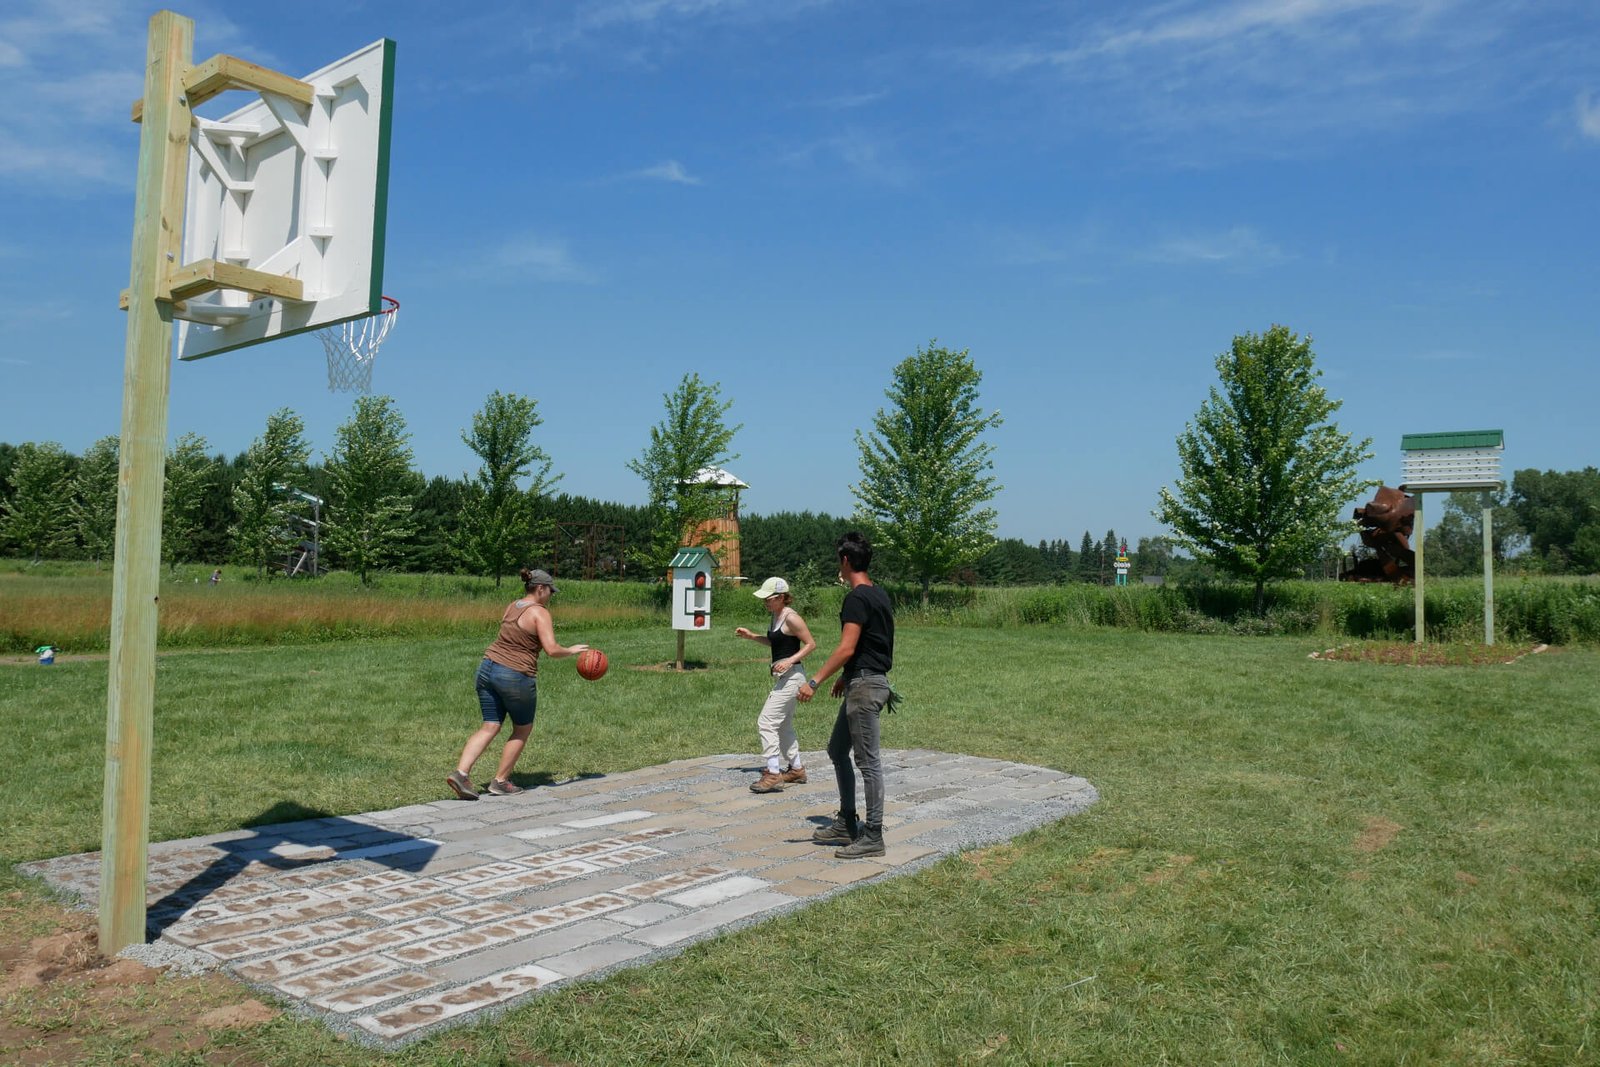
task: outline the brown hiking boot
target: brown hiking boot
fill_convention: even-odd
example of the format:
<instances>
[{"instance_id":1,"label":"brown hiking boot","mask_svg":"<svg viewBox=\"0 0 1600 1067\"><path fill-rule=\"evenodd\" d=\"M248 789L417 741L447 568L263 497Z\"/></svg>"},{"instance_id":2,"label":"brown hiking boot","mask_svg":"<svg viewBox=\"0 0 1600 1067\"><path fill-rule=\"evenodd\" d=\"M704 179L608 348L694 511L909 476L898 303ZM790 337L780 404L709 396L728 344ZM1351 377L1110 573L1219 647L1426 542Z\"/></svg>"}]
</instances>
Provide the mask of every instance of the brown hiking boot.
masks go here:
<instances>
[{"instance_id":1,"label":"brown hiking boot","mask_svg":"<svg viewBox=\"0 0 1600 1067\"><path fill-rule=\"evenodd\" d=\"M781 773L781 781L786 784L807 784L808 778L804 767L792 767L788 770Z\"/></svg>"},{"instance_id":2,"label":"brown hiking boot","mask_svg":"<svg viewBox=\"0 0 1600 1067\"><path fill-rule=\"evenodd\" d=\"M763 794L783 791L784 775L768 771L763 773L759 779L751 784L749 788L752 792Z\"/></svg>"}]
</instances>

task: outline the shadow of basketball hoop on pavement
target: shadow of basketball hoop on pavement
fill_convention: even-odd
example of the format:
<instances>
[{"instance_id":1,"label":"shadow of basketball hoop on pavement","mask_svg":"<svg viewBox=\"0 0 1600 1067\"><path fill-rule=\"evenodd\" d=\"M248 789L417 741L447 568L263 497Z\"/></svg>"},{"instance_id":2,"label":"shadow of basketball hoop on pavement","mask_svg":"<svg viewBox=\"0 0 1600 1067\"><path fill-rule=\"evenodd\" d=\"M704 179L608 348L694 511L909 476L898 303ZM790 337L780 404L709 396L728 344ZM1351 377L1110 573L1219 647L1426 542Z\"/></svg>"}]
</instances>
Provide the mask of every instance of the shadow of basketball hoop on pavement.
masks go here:
<instances>
[{"instance_id":1,"label":"shadow of basketball hoop on pavement","mask_svg":"<svg viewBox=\"0 0 1600 1067\"><path fill-rule=\"evenodd\" d=\"M261 923L247 916L279 906L304 909L306 919L314 919L327 893L311 887L363 873L353 868L341 870L340 865L362 860L390 870L414 874L424 869L439 848L440 842L348 817L337 816L290 801L281 801L250 819L249 835L214 841L208 848L218 854L208 863L195 863L188 877L151 900L147 910L147 937L154 941L178 923L220 919L237 912L241 932ZM259 892L258 884L249 880L264 874L273 875L278 886L289 886L281 902L254 900L247 910L229 902L233 899ZM151 888L157 888L159 869L152 863ZM239 892L229 888L242 881Z\"/></svg>"}]
</instances>

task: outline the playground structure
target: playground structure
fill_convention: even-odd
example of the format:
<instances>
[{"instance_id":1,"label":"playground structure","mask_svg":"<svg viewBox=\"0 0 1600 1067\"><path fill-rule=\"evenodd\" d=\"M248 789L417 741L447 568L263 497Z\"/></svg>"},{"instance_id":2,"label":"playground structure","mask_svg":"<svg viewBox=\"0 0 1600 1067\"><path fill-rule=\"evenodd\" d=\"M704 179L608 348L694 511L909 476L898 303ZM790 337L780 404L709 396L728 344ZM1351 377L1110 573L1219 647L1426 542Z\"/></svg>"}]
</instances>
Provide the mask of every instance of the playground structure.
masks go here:
<instances>
[{"instance_id":1,"label":"playground structure","mask_svg":"<svg viewBox=\"0 0 1600 1067\"><path fill-rule=\"evenodd\" d=\"M555 523L552 533L549 570L552 575L578 577L585 580L602 579L622 579L626 577L626 533L623 525L600 523Z\"/></svg>"}]
</instances>

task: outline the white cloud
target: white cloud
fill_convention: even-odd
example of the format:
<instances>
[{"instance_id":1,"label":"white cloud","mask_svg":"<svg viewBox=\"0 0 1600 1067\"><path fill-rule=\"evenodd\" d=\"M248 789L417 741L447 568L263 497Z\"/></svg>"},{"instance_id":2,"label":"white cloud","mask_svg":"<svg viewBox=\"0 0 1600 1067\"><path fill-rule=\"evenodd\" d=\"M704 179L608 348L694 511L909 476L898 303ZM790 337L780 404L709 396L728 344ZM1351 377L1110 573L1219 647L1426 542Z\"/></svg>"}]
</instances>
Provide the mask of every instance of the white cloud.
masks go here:
<instances>
[{"instance_id":1,"label":"white cloud","mask_svg":"<svg viewBox=\"0 0 1600 1067\"><path fill-rule=\"evenodd\" d=\"M538 281L591 284L597 281L595 274L575 261L563 241L527 234L510 238L489 257L499 273L511 272L523 274Z\"/></svg>"},{"instance_id":2,"label":"white cloud","mask_svg":"<svg viewBox=\"0 0 1600 1067\"><path fill-rule=\"evenodd\" d=\"M887 98L890 94L885 90L848 94L842 94L818 99L811 102L812 106L830 110L851 110L865 107Z\"/></svg>"},{"instance_id":3,"label":"white cloud","mask_svg":"<svg viewBox=\"0 0 1600 1067\"><path fill-rule=\"evenodd\" d=\"M660 164L635 172L635 177L688 185L703 185L701 178L691 175L677 160L666 160Z\"/></svg>"},{"instance_id":4,"label":"white cloud","mask_svg":"<svg viewBox=\"0 0 1600 1067\"><path fill-rule=\"evenodd\" d=\"M1584 137L1595 140L1600 140L1600 103L1591 92L1585 91L1578 96L1575 102L1576 119L1579 131Z\"/></svg>"},{"instance_id":5,"label":"white cloud","mask_svg":"<svg viewBox=\"0 0 1600 1067\"><path fill-rule=\"evenodd\" d=\"M1234 227L1225 231L1190 234L1170 237L1158 242L1140 257L1153 262L1177 265L1192 264L1211 264L1250 268L1281 262L1287 257L1277 246L1265 240L1250 227Z\"/></svg>"},{"instance_id":6,"label":"white cloud","mask_svg":"<svg viewBox=\"0 0 1600 1067\"><path fill-rule=\"evenodd\" d=\"M1016 82L1036 100L1031 117L1042 128L1053 122L1069 129L1094 126L1198 166L1243 155L1296 156L1321 150L1332 138L1406 131L1459 116L1511 110L1538 100L1587 63L1582 42L1592 39L1592 22L1579 5L1544 5L1518 0L1494 6L1454 0L1174 0L1116 8L1112 15L1080 15L1081 7L1061 7L1051 26L1033 29L1027 41L999 39L949 52L953 60L995 80Z\"/></svg>"},{"instance_id":7,"label":"white cloud","mask_svg":"<svg viewBox=\"0 0 1600 1067\"><path fill-rule=\"evenodd\" d=\"M884 138L859 130L848 130L802 146L787 153L783 158L789 164L804 164L819 168L841 167L857 176L876 183L893 186L907 185L914 176L912 168L901 159L892 142Z\"/></svg>"}]
</instances>

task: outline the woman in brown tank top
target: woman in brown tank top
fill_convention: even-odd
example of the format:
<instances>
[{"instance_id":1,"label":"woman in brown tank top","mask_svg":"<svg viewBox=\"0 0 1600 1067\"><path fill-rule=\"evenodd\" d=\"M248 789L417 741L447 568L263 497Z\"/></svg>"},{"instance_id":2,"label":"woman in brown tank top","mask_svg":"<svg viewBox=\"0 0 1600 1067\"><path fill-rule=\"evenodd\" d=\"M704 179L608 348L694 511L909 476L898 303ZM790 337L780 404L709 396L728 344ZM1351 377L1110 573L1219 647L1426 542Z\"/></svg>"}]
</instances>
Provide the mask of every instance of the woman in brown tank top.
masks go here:
<instances>
[{"instance_id":1,"label":"woman in brown tank top","mask_svg":"<svg viewBox=\"0 0 1600 1067\"><path fill-rule=\"evenodd\" d=\"M500 731L508 716L514 728L506 741L496 773L485 789L492 795L503 796L522 792L509 778L532 730L536 709L536 681L540 653L559 659L585 651L589 645L562 646L556 641L548 604L556 590L551 577L546 571L521 569L526 595L508 606L503 614L496 639L487 648L474 679L484 724L470 737L461 754L456 770L447 776L447 784L463 800L477 800L479 795L470 778L472 767Z\"/></svg>"}]
</instances>

